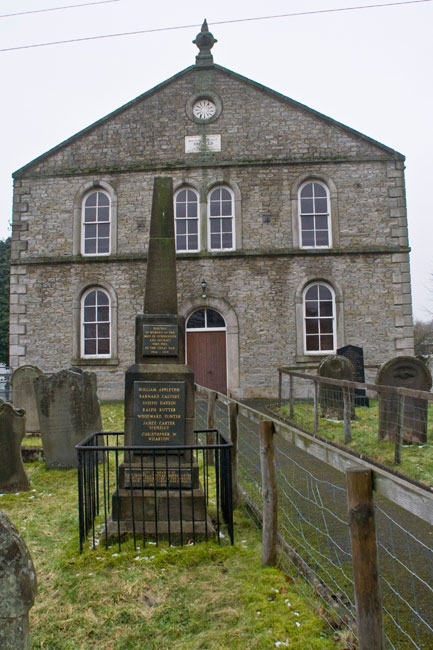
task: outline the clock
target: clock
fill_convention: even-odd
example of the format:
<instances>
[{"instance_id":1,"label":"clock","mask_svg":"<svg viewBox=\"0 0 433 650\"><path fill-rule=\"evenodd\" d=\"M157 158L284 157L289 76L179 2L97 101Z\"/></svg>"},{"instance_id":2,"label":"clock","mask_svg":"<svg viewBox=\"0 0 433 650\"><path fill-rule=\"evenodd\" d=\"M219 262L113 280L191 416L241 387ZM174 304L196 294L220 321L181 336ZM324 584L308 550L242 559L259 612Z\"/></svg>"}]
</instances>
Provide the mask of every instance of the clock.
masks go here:
<instances>
[{"instance_id":1,"label":"clock","mask_svg":"<svg viewBox=\"0 0 433 650\"><path fill-rule=\"evenodd\" d=\"M222 101L218 94L210 90L204 90L189 97L185 107L187 117L194 123L199 124L206 125L213 122L218 119L222 111Z\"/></svg>"},{"instance_id":2,"label":"clock","mask_svg":"<svg viewBox=\"0 0 433 650\"><path fill-rule=\"evenodd\" d=\"M202 98L195 102L192 109L192 112L195 118L199 120L208 120L214 116L217 110L216 106L214 102L207 98Z\"/></svg>"}]
</instances>

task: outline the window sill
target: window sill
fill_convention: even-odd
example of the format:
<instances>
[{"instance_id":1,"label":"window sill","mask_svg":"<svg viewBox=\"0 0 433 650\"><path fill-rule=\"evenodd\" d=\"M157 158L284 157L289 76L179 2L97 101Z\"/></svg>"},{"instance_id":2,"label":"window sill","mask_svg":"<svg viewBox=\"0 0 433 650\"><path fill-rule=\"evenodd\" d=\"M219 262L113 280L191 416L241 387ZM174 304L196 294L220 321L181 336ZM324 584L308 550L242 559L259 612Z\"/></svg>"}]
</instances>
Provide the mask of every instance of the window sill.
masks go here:
<instances>
[{"instance_id":1,"label":"window sill","mask_svg":"<svg viewBox=\"0 0 433 650\"><path fill-rule=\"evenodd\" d=\"M116 358L91 358L87 359L81 358L79 359L71 359L71 365L76 366L118 366L120 361Z\"/></svg>"}]
</instances>

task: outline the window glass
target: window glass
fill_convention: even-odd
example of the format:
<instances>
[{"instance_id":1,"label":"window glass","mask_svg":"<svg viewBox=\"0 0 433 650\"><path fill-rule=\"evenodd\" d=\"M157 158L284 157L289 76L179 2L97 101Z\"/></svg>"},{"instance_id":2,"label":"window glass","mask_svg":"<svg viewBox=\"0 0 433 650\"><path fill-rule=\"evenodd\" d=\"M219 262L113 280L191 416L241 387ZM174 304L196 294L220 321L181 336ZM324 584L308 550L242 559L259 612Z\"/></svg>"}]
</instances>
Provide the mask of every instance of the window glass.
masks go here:
<instances>
[{"instance_id":1,"label":"window glass","mask_svg":"<svg viewBox=\"0 0 433 650\"><path fill-rule=\"evenodd\" d=\"M82 304L82 352L84 357L89 356L110 356L110 333L111 329L110 314L110 299L106 292L100 289L92 289L85 294Z\"/></svg>"},{"instance_id":2,"label":"window glass","mask_svg":"<svg viewBox=\"0 0 433 650\"><path fill-rule=\"evenodd\" d=\"M187 329L200 329L223 328L226 326L223 316L215 310L211 309L198 309L189 318L187 322Z\"/></svg>"},{"instance_id":3,"label":"window glass","mask_svg":"<svg viewBox=\"0 0 433 650\"><path fill-rule=\"evenodd\" d=\"M209 218L209 246L210 250L232 250L234 247L234 202L232 194L227 188L221 187L215 189L210 193L209 198L208 212Z\"/></svg>"},{"instance_id":4,"label":"window glass","mask_svg":"<svg viewBox=\"0 0 433 650\"><path fill-rule=\"evenodd\" d=\"M84 255L105 254L110 254L110 198L105 192L99 191L94 191L85 198L83 209L83 247L82 251Z\"/></svg>"},{"instance_id":5,"label":"window glass","mask_svg":"<svg viewBox=\"0 0 433 650\"><path fill-rule=\"evenodd\" d=\"M332 352L335 348L335 302L334 295L330 288L326 285L317 283L308 287L304 294L304 318L305 352Z\"/></svg>"},{"instance_id":6,"label":"window glass","mask_svg":"<svg viewBox=\"0 0 433 650\"><path fill-rule=\"evenodd\" d=\"M198 230L199 212L199 197L196 191L191 189L183 189L176 193L174 201L176 244L176 249L178 252L187 251L195 252L199 250Z\"/></svg>"},{"instance_id":7,"label":"window glass","mask_svg":"<svg viewBox=\"0 0 433 650\"><path fill-rule=\"evenodd\" d=\"M299 213L301 240L301 246L311 248L330 247L330 224L329 201L327 188L323 184L316 182L309 182L300 188L299 197Z\"/></svg>"}]
</instances>

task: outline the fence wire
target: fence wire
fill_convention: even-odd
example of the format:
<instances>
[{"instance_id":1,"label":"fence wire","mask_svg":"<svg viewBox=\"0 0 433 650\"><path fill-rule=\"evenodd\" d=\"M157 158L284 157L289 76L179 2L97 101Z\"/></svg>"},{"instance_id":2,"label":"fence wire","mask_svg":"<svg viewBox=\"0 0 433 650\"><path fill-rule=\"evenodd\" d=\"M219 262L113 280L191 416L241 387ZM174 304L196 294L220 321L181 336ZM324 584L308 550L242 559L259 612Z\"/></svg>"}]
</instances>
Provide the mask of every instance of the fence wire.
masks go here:
<instances>
[{"instance_id":1,"label":"fence wire","mask_svg":"<svg viewBox=\"0 0 433 650\"><path fill-rule=\"evenodd\" d=\"M275 466L278 494L278 523L281 567L291 574L295 568L321 598L325 606L317 608L317 601L311 601L318 614L323 616L333 631L345 641L347 648L354 650L357 646L355 619L356 615L345 474L335 471L290 443L277 432L274 436ZM422 534L416 536L420 520L381 497L375 499L375 511L379 564L385 631L385 648L395 650L428 650L433 647L433 552L429 528L423 525ZM238 417L238 479L253 522L261 529L262 498L259 425L257 415L243 408ZM298 392L307 388L307 396L294 401L294 411L303 419L302 429L314 428L314 399L320 409L320 399L324 400L326 407L336 408L336 399L341 406L341 397L333 391L314 394L314 385L302 379L303 386L298 385ZM216 427L229 436L229 407L217 399L214 416ZM197 400L197 426L207 426L207 399ZM367 412L379 428L379 412L373 401L373 406L357 406L353 398L354 413ZM344 435L343 424L330 418L323 423L319 417L319 426L331 426L342 441ZM351 434L356 435L356 420L351 420ZM305 588L304 597L311 599L311 591ZM372 400L370 394L362 396ZM412 406L412 413L417 414L416 409Z\"/></svg>"},{"instance_id":2,"label":"fence wire","mask_svg":"<svg viewBox=\"0 0 433 650\"><path fill-rule=\"evenodd\" d=\"M387 648L397 648L425 649L433 647L433 548L421 540L376 503L375 508L381 587Z\"/></svg>"},{"instance_id":3,"label":"fence wire","mask_svg":"<svg viewBox=\"0 0 433 650\"><path fill-rule=\"evenodd\" d=\"M384 393L382 387L370 384L364 389L349 389L329 384L324 377L318 379L315 375L316 387L312 375L301 377L283 373L281 380L281 394L282 416L303 430L339 444L343 444L361 454L366 455L397 471L401 471L416 480L432 485L433 481L429 468L433 460L433 443L427 438L433 422L433 395L426 392L420 394L426 397L419 397L408 395L409 391L395 387ZM274 405L274 412L278 411L278 405Z\"/></svg>"}]
</instances>

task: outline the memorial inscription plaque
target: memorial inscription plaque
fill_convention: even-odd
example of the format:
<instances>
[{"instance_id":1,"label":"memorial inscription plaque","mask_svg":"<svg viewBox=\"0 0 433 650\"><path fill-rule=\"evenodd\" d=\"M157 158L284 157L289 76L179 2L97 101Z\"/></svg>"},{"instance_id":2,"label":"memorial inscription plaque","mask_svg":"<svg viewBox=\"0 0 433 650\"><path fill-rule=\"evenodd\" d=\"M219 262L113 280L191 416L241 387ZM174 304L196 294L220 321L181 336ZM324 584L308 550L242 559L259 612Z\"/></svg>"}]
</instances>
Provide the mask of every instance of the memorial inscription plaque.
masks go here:
<instances>
[{"instance_id":1,"label":"memorial inscription plaque","mask_svg":"<svg viewBox=\"0 0 433 650\"><path fill-rule=\"evenodd\" d=\"M185 381L166 381L162 382L142 381L135 381L134 386L134 445L141 446L151 446L184 445L185 416Z\"/></svg>"},{"instance_id":2,"label":"memorial inscription plaque","mask_svg":"<svg viewBox=\"0 0 433 650\"><path fill-rule=\"evenodd\" d=\"M175 489L180 487L185 489L192 488L192 469L166 468L149 468L151 469L137 467L125 468L125 487L141 488L145 489L154 488L162 488Z\"/></svg>"},{"instance_id":3,"label":"memorial inscription plaque","mask_svg":"<svg viewBox=\"0 0 433 650\"><path fill-rule=\"evenodd\" d=\"M178 325L143 325L143 356L178 356Z\"/></svg>"}]
</instances>

